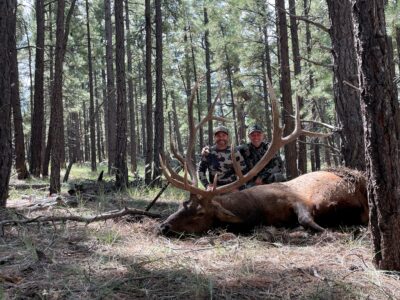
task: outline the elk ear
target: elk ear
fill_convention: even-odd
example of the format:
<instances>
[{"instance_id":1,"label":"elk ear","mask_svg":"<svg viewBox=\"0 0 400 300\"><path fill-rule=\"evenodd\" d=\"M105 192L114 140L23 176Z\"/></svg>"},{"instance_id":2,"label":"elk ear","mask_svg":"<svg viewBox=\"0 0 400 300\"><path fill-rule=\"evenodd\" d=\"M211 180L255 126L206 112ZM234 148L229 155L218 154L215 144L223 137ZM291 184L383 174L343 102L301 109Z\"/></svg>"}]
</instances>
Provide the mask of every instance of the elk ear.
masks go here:
<instances>
[{"instance_id":1,"label":"elk ear","mask_svg":"<svg viewBox=\"0 0 400 300\"><path fill-rule=\"evenodd\" d=\"M221 204L213 200L212 202L211 202L215 209L215 214L216 216L220 221L234 223L239 223L243 221L233 213L230 211L222 207Z\"/></svg>"}]
</instances>

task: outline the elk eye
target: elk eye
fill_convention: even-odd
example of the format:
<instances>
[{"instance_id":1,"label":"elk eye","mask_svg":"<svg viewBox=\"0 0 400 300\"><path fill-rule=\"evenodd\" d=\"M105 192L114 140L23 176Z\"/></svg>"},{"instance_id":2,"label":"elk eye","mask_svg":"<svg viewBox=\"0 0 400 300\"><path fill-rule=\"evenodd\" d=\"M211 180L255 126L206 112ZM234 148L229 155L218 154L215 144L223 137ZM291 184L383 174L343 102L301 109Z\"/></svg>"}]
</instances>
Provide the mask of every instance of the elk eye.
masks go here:
<instances>
[{"instance_id":1,"label":"elk eye","mask_svg":"<svg viewBox=\"0 0 400 300\"><path fill-rule=\"evenodd\" d=\"M199 210L196 215L199 217L203 217L205 215L205 211L203 210Z\"/></svg>"}]
</instances>

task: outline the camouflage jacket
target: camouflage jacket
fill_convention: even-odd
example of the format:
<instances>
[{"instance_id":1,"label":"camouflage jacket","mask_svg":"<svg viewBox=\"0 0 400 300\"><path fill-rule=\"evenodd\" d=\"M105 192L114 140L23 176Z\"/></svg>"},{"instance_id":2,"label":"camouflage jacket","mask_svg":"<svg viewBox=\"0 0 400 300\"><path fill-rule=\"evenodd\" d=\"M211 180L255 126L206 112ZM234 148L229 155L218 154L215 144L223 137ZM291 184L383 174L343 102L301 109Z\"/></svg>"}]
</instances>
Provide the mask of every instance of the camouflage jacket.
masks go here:
<instances>
[{"instance_id":1,"label":"camouflage jacket","mask_svg":"<svg viewBox=\"0 0 400 300\"><path fill-rule=\"evenodd\" d=\"M285 180L283 167L283 162L278 153L274 157L267 165L264 169L260 171L256 177L251 181L250 180L250 185L254 184L257 177L260 177L264 183L269 183L283 181ZM265 142L261 142L263 143L257 148L251 143L239 146L238 150L239 150L244 159L246 165L246 169L244 173L246 173L253 168L266 152L269 147L269 144Z\"/></svg>"},{"instance_id":2,"label":"camouflage jacket","mask_svg":"<svg viewBox=\"0 0 400 300\"><path fill-rule=\"evenodd\" d=\"M213 182L215 174L218 174L217 186L225 185L232 182L236 180L236 177L231 158L231 150L229 146L226 150L217 150L215 145L209 148L209 153L202 155L201 160L198 166L198 171L199 179L205 188L206 187ZM236 159L239 163L243 172L245 171L246 167L243 158L237 150L235 155Z\"/></svg>"}]
</instances>

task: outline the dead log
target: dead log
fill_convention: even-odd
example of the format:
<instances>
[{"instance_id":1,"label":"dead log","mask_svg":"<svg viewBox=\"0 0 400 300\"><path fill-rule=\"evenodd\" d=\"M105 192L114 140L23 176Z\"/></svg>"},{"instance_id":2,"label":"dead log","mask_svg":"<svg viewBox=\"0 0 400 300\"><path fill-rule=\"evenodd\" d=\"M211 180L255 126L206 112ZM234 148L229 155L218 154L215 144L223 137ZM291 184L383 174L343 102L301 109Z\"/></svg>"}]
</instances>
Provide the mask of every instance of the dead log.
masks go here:
<instances>
[{"instance_id":1,"label":"dead log","mask_svg":"<svg viewBox=\"0 0 400 300\"><path fill-rule=\"evenodd\" d=\"M49 184L10 184L9 187L18 190L32 189L37 190L45 190L49 188Z\"/></svg>"}]
</instances>

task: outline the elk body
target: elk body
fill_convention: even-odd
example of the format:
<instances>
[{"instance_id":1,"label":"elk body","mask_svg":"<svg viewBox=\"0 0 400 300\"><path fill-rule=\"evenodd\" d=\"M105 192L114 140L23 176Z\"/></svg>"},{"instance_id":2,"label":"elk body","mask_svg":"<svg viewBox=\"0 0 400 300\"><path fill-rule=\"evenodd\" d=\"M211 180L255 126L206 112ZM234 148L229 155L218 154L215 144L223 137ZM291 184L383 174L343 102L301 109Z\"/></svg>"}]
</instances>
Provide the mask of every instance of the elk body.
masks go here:
<instances>
[{"instance_id":1,"label":"elk body","mask_svg":"<svg viewBox=\"0 0 400 300\"><path fill-rule=\"evenodd\" d=\"M165 234L173 232L200 233L219 226L223 226L234 231L246 231L257 225L267 225L291 227L299 225L317 231L322 231L324 227L329 227L341 225L368 224L368 207L365 178L358 171L344 170L334 171L319 171L306 174L287 182L256 186L242 191L216 196L208 204L200 204L199 199L192 198L160 225L161 232Z\"/></svg>"},{"instance_id":2,"label":"elk body","mask_svg":"<svg viewBox=\"0 0 400 300\"><path fill-rule=\"evenodd\" d=\"M366 224L368 220L368 208L365 178L359 173L353 170L346 169L314 172L303 175L287 182L257 186L237 192L232 192L247 183L263 169L279 150L283 146L295 141L300 135L315 137L325 137L330 135L307 131L301 128L301 122L297 103L296 108L295 127L292 133L283 137L283 129L280 125L276 96L267 77L269 93L271 97L273 128L272 139L267 151L257 164L246 174L242 174L236 159L232 159L234 168L237 176L237 180L224 186L217 186L217 176L214 180L213 188L207 191L197 187L197 174L191 160L197 130L208 121L214 119L221 119L212 115L219 94L215 99L207 115L200 123L195 126L192 113L194 96L198 83L193 87L189 105L189 125L190 131L187 152L185 158L176 152L171 143L171 148L175 155L183 165L185 171L183 176L176 173L161 156L160 161L163 173L166 178L173 186L190 192L190 200L186 201L180 209L159 226L162 233L178 232L197 233L206 231L214 226L228 225L234 230L246 230L256 225L261 224L279 226L292 226L298 224L317 231L325 230L322 226L335 226L341 224ZM232 146L232 156L236 152Z\"/></svg>"}]
</instances>

